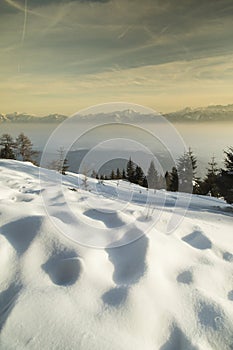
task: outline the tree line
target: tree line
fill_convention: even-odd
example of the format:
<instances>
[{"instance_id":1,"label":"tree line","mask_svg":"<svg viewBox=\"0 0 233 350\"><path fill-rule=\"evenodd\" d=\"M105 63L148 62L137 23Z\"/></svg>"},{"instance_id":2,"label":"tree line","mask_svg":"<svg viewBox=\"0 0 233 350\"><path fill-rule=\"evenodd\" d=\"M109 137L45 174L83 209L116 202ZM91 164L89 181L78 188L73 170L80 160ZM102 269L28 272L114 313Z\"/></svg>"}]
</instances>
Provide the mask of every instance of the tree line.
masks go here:
<instances>
[{"instance_id":1,"label":"tree line","mask_svg":"<svg viewBox=\"0 0 233 350\"><path fill-rule=\"evenodd\" d=\"M33 164L38 165L36 161L36 157L39 153L37 151L33 150L33 145L31 141L24 133L20 133L15 139L9 134L5 133L0 138L0 158L11 159L26 161L32 162Z\"/></svg>"},{"instance_id":2,"label":"tree line","mask_svg":"<svg viewBox=\"0 0 233 350\"><path fill-rule=\"evenodd\" d=\"M233 146L224 152L224 168L218 168L217 164L214 157L210 160L205 177L201 180L196 174L197 164L197 159L189 147L189 150L179 157L174 167L163 175L158 172L153 161L151 161L146 175L142 168L130 158L127 163L126 169L121 169L112 170L110 176L103 175L93 171L91 176L101 180L118 180L122 179L147 188L156 189L164 189L175 192L185 192L203 195L210 195L216 197L223 197L229 203L233 203ZM3 134L0 138L0 158L11 159L15 159L25 161L29 161L38 166L35 159L39 152L33 150L33 145L30 139L24 133L20 133L14 140L10 134ZM58 151L58 158L51 166L62 174L65 175L69 167L65 154L64 148L61 147Z\"/></svg>"},{"instance_id":3,"label":"tree line","mask_svg":"<svg viewBox=\"0 0 233 350\"><path fill-rule=\"evenodd\" d=\"M110 176L99 174L93 171L91 176L101 180L126 180L132 183L151 189L166 189L167 191L178 192L184 192L202 195L208 195L216 197L223 197L229 203L233 203L233 147L231 147L226 151L224 151L224 168L218 168L215 158L213 156L208 164L207 172L203 179L199 178L196 171L197 167L197 159L189 147L189 150L179 157L176 163L176 167L174 166L171 171L166 171L165 175L163 176L158 172L153 161L151 161L146 175L140 166L139 166L130 158L127 163L126 169L119 170L121 169L112 170Z\"/></svg>"}]
</instances>

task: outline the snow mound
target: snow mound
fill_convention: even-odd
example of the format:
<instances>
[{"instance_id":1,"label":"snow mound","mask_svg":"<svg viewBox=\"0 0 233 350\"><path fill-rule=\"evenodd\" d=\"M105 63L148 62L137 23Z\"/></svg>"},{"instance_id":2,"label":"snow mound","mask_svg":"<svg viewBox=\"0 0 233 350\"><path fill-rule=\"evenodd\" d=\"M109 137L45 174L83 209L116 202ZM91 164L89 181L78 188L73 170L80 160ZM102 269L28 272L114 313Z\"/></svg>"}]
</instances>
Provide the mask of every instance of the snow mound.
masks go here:
<instances>
[{"instance_id":1,"label":"snow mound","mask_svg":"<svg viewBox=\"0 0 233 350\"><path fill-rule=\"evenodd\" d=\"M136 187L129 203L128 199L133 187L124 181L109 181L102 185L93 179L88 179L89 187L85 190L81 185L82 176L71 174L63 177L61 186L64 196L54 184L55 172L44 169L41 173L42 183L39 177L39 169L29 163L5 160L0 161L0 349L8 350L39 349L61 350L65 349L138 350L173 350L204 349L229 350L233 348L233 251L232 212L224 202L215 198L193 196L183 219L172 234L166 234L165 229L173 211L179 217L183 214L182 208L187 202L185 194L158 192L148 194L155 197L155 206L147 219L144 211L146 190ZM100 231L117 234L118 247L113 248L107 245L102 249L89 248L70 239L58 227L66 230L71 226L73 234L85 229L81 236L92 236ZM136 229L140 233L137 239L126 245L125 234L129 235L130 229L133 238ZM42 196L48 192L49 215ZM153 224L145 235L143 229L150 219ZM128 224L129 230L122 231Z\"/></svg>"}]
</instances>

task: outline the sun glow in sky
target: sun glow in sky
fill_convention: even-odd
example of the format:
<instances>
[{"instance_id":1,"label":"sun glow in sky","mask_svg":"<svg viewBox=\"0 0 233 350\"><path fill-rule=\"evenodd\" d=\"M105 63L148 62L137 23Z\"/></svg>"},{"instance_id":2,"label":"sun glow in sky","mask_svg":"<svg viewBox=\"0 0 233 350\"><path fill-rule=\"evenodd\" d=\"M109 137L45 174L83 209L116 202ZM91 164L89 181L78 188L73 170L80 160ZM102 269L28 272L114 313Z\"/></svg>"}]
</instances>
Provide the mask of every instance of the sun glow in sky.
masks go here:
<instances>
[{"instance_id":1,"label":"sun glow in sky","mask_svg":"<svg viewBox=\"0 0 233 350\"><path fill-rule=\"evenodd\" d=\"M117 101L137 103L164 112L175 110L188 106L200 106L212 104L227 104L233 102L233 0L101 0L47 0L0 0L0 74L0 111L4 113L16 111L34 113L41 115L56 112L68 115L95 104Z\"/></svg>"}]
</instances>

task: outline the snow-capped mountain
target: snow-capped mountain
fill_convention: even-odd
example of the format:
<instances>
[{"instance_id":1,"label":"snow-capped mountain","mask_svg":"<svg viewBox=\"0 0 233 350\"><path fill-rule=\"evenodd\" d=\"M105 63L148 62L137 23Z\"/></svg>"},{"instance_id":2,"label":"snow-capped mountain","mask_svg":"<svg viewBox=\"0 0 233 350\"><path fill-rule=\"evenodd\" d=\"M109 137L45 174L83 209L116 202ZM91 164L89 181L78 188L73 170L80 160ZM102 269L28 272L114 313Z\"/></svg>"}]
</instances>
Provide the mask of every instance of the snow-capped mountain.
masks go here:
<instances>
[{"instance_id":1,"label":"snow-capped mountain","mask_svg":"<svg viewBox=\"0 0 233 350\"><path fill-rule=\"evenodd\" d=\"M155 114L143 114L136 111L132 109L126 109L128 110L117 111L106 113L91 114L85 115L81 115L78 117L79 121L89 122L96 121L105 123L108 122L124 122L128 123L133 122L143 122L141 121L148 122L152 122L155 120L156 116Z\"/></svg>"},{"instance_id":2,"label":"snow-capped mountain","mask_svg":"<svg viewBox=\"0 0 233 350\"><path fill-rule=\"evenodd\" d=\"M188 107L179 111L164 114L161 113L165 118L171 122L193 122L216 121L233 121L233 103L225 106L221 105L215 105L206 107L194 108ZM141 113L132 109L126 109L107 113L103 113L80 115L76 117L79 122L90 122L109 123L113 122L132 123L153 123L157 117L156 113L144 114ZM16 112L9 114L0 114L0 122L9 123L61 123L69 117L61 114L51 114L41 117L25 113L20 113Z\"/></svg>"},{"instance_id":3,"label":"snow-capped mountain","mask_svg":"<svg viewBox=\"0 0 233 350\"><path fill-rule=\"evenodd\" d=\"M40 117L31 114L14 112L15 113L4 114L0 114L0 122L15 123L38 123L36 122L49 123L56 122L58 123L63 121L68 117L63 115L57 114L51 114L46 116Z\"/></svg>"},{"instance_id":4,"label":"snow-capped mountain","mask_svg":"<svg viewBox=\"0 0 233 350\"><path fill-rule=\"evenodd\" d=\"M233 104L230 104L225 106L221 105L216 105L205 107L196 108L192 108L188 107L182 110L175 112L169 113L164 115L168 120L172 122L181 121L187 122L190 121L194 122L195 121L199 122L204 121L233 121Z\"/></svg>"}]
</instances>

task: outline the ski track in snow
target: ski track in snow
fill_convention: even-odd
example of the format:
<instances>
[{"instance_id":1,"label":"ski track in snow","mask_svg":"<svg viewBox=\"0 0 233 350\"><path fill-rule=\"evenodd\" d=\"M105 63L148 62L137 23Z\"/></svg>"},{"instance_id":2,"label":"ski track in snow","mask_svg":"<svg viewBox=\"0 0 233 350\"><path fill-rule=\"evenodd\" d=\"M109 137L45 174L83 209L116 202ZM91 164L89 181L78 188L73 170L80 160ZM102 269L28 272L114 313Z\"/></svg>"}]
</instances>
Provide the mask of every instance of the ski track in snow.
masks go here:
<instances>
[{"instance_id":1,"label":"ski track in snow","mask_svg":"<svg viewBox=\"0 0 233 350\"><path fill-rule=\"evenodd\" d=\"M37 168L29 163L6 160L0 160L0 349L8 350L39 349L73 349L172 350L214 349L228 350L233 349L233 249L232 212L224 201L215 198L192 196L190 205L179 227L169 236L164 231L179 196L178 216L187 200L187 195L160 191L148 193L155 207L151 214L159 217L154 226L146 236L140 231L146 215L145 207L147 191L126 182L109 181L102 185L90 178L88 192L80 187L79 175L69 174L63 178L62 191L53 186L54 172L44 169L41 174L42 188ZM120 230L131 222L130 230L137 230L140 237L132 243L115 248L96 249L83 246L70 240L58 230L46 213L41 194L49 190L49 203L55 220L80 230L86 227L84 234L90 234L88 226ZM131 204L126 205L130 192L133 192ZM82 222L76 228L75 214ZM72 211L71 215L65 205L66 199ZM119 239L124 243L125 235Z\"/></svg>"}]
</instances>

